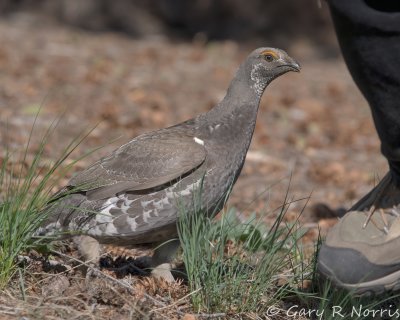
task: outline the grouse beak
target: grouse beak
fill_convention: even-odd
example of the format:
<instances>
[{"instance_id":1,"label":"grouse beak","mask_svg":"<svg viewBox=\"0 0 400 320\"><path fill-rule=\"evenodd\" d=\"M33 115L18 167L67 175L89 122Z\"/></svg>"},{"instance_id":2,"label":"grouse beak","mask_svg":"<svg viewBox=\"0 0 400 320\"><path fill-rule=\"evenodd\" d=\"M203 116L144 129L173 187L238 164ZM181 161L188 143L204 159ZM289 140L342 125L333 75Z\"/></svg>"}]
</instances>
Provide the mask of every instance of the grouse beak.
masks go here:
<instances>
[{"instance_id":1,"label":"grouse beak","mask_svg":"<svg viewBox=\"0 0 400 320\"><path fill-rule=\"evenodd\" d=\"M295 60L292 58L290 58L290 62L287 65L291 70L292 71L296 72L300 72L301 68L300 64Z\"/></svg>"},{"instance_id":2,"label":"grouse beak","mask_svg":"<svg viewBox=\"0 0 400 320\"><path fill-rule=\"evenodd\" d=\"M290 57L287 57L285 60L281 59L282 63L283 62L285 63L279 66L280 67L284 67L287 73L289 71L300 72L301 68L300 64L297 61Z\"/></svg>"}]
</instances>

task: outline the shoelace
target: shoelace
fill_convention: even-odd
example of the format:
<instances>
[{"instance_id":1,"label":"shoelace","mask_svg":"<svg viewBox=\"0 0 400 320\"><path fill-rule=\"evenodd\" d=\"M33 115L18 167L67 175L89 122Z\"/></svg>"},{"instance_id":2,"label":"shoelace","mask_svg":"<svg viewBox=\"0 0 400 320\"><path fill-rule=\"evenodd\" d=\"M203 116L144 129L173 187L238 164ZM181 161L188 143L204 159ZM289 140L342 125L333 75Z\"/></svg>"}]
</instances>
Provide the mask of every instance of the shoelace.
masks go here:
<instances>
[{"instance_id":1,"label":"shoelace","mask_svg":"<svg viewBox=\"0 0 400 320\"><path fill-rule=\"evenodd\" d=\"M374 205L373 205L368 212L364 212L367 216L367 218L363 225L363 229L365 229L370 221L375 227L383 232L387 235L389 234L389 226L390 228L388 221L386 217L387 214L391 214L397 218L399 218L400 216L400 208L395 206L391 208L383 209L382 208L376 209ZM381 230L381 228L377 222L373 219L373 214L377 211L378 211L382 219L383 224L383 228Z\"/></svg>"},{"instance_id":2,"label":"shoelace","mask_svg":"<svg viewBox=\"0 0 400 320\"><path fill-rule=\"evenodd\" d=\"M391 208L385 209L385 210L381 208L377 209L377 205L387 190L390 184L390 178L388 179L386 175L384 178L385 180L384 184L378 191L375 197L374 203L372 205L368 211L367 213L366 211L367 216L366 220L363 225L364 230L367 226L369 222L372 222L379 230L378 222L374 221L373 216L376 211L378 211L382 219L384 225L382 230L387 236L389 233L389 224L386 217L386 214L392 214L397 217L400 217L400 213L399 209L395 206ZM386 212L384 211L387 210Z\"/></svg>"}]
</instances>

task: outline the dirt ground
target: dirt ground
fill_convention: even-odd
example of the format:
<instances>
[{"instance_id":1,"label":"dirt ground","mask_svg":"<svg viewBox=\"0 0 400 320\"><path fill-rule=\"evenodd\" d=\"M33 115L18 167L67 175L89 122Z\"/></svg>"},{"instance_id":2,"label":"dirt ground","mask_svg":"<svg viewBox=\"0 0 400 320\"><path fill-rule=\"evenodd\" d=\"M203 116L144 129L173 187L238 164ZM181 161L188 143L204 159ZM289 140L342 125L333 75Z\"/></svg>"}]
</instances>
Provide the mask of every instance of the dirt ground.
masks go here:
<instances>
[{"instance_id":1,"label":"dirt ground","mask_svg":"<svg viewBox=\"0 0 400 320\"><path fill-rule=\"evenodd\" d=\"M172 42L160 37L138 40L112 33L92 33L66 27L21 14L10 19L0 21L0 145L19 151L27 141L35 115L41 106L30 152L34 152L41 134L53 120L63 114L63 118L45 151L45 158L55 159L67 143L83 130L96 127L73 155L74 159L95 147L105 145L102 149L80 161L73 171L79 171L96 159L143 132L175 124L208 110L222 98L238 64L254 47L227 41L206 43L200 36L189 43ZM311 196L301 220L305 227L310 229L309 238L314 239L319 225L323 234L337 220L324 210L314 210L316 204L323 203L333 208L347 208L371 188L377 177L382 177L388 168L379 150L379 144L367 104L355 86L341 58L328 57L303 38L285 49L302 64L301 74L290 73L279 78L267 88L262 101L254 137L243 171L235 187L229 203L245 214L255 211L261 214L272 212L282 204L287 188L293 201ZM64 295L30 303L39 307L28 312L20 302L6 293L0 296L0 318L43 318L44 305L59 304L66 296L80 313L65 310L55 314L47 314L48 318L102 318L129 319L129 306L148 298L143 292L158 297L166 304L177 297L167 298L173 290L145 282L140 299L125 301L126 297L114 291L130 291L120 286L109 286L101 298L87 288L80 294L71 285L76 280L41 276L44 281L60 282ZM287 219L295 220L307 200L293 202L288 211ZM89 305L80 304L88 299L94 303ZM136 305L136 312L147 312ZM180 297L188 293L181 288Z\"/></svg>"}]
</instances>

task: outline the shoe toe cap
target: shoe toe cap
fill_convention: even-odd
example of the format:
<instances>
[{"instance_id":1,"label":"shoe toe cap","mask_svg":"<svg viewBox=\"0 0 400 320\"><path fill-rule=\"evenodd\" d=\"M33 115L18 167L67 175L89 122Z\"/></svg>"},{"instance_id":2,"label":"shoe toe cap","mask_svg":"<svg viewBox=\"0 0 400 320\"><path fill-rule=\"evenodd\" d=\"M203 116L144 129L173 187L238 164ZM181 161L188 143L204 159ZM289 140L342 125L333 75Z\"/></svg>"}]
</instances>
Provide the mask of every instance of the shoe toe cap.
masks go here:
<instances>
[{"instance_id":1,"label":"shoe toe cap","mask_svg":"<svg viewBox=\"0 0 400 320\"><path fill-rule=\"evenodd\" d=\"M323 244L320 249L317 267L320 273L333 281L340 286L351 285L372 281L386 276L396 271L400 270L400 264L380 265L372 263L357 250L346 248L336 248Z\"/></svg>"}]
</instances>

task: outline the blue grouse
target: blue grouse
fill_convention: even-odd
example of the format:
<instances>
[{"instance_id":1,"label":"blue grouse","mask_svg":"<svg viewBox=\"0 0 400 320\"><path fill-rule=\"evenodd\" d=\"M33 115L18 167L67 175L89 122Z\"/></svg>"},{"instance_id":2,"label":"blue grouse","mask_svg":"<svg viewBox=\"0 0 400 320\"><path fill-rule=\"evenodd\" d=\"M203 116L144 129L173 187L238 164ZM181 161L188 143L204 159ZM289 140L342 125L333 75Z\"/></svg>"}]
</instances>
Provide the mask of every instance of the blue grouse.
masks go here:
<instances>
[{"instance_id":1,"label":"blue grouse","mask_svg":"<svg viewBox=\"0 0 400 320\"><path fill-rule=\"evenodd\" d=\"M130 247L153 244L167 243L157 247L152 258L153 274L169 281L173 280L169 270L171 261L179 245L177 238L177 216L181 206L177 201L183 202L187 213L193 210L193 192L201 186L201 204L203 211L210 215L216 214L222 207L225 199L240 173L252 138L261 97L268 84L277 77L290 71L300 71L300 65L283 50L272 48L258 48L251 53L238 69L223 100L209 111L194 118L173 126L140 135L92 165L72 178L67 186L57 194L57 200L51 205L51 213L37 234L44 236L60 234L74 236L80 236L78 246L84 259L98 262L100 248L99 243Z\"/></svg>"}]
</instances>

